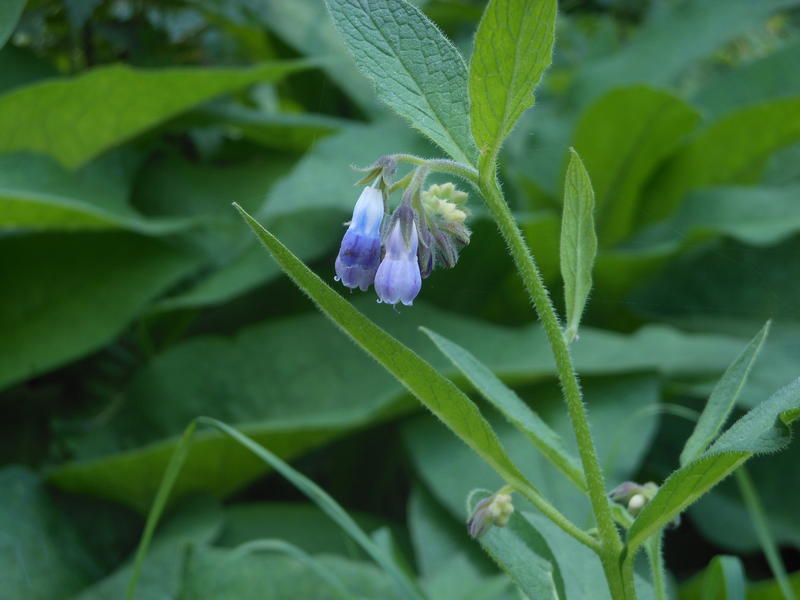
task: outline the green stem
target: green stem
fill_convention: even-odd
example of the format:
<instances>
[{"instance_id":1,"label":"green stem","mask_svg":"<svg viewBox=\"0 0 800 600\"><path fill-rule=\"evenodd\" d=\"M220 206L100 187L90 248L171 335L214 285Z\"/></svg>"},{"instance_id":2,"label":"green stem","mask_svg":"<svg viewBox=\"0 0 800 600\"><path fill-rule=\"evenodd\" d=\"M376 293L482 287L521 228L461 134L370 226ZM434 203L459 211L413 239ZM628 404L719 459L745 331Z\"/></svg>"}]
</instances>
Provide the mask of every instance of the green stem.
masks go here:
<instances>
[{"instance_id":1,"label":"green stem","mask_svg":"<svg viewBox=\"0 0 800 600\"><path fill-rule=\"evenodd\" d=\"M614 523L606 495L604 478L591 434L587 414L583 402L577 375L557 316L535 261L511 212L502 194L494 172L494 160L486 162L482 160L479 185L488 207L504 238L545 331L554 356L559 378L576 438L579 452L587 482L589 495L601 542L600 554L610 586L625 582L619 581L619 558L622 554L623 544Z\"/></svg>"},{"instance_id":2,"label":"green stem","mask_svg":"<svg viewBox=\"0 0 800 600\"><path fill-rule=\"evenodd\" d=\"M652 579L656 600L668 600L666 589L665 570L662 547L663 541L663 530L657 534L651 537L646 546L646 550L650 564Z\"/></svg>"},{"instance_id":3,"label":"green stem","mask_svg":"<svg viewBox=\"0 0 800 600\"><path fill-rule=\"evenodd\" d=\"M771 533L769 524L755 486L749 474L744 467L740 467L735 473L737 483L757 534L758 538L771 569L785 598L789 600L795 600L796 597L788 581L788 576L774 539Z\"/></svg>"},{"instance_id":4,"label":"green stem","mask_svg":"<svg viewBox=\"0 0 800 600\"><path fill-rule=\"evenodd\" d=\"M474 167L448 159L427 159L408 154L394 154L387 157L399 162L405 162L420 166L425 165L432 171L451 174L465 179L477 187L479 184L478 172Z\"/></svg>"},{"instance_id":5,"label":"green stem","mask_svg":"<svg viewBox=\"0 0 800 600\"><path fill-rule=\"evenodd\" d=\"M538 492L529 485L513 485L512 483L511 487L526 498L556 525L577 540L597 553L601 552L601 546L596 539L573 523Z\"/></svg>"}]
</instances>

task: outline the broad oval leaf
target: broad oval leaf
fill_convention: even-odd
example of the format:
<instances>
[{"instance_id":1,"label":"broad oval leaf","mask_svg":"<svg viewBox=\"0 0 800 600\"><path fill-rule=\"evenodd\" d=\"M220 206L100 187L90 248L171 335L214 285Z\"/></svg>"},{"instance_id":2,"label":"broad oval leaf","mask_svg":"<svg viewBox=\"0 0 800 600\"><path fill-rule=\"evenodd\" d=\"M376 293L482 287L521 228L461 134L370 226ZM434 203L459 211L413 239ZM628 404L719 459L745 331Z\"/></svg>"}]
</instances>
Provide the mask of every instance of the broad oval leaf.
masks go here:
<instances>
[{"instance_id":1,"label":"broad oval leaf","mask_svg":"<svg viewBox=\"0 0 800 600\"><path fill-rule=\"evenodd\" d=\"M423 332L427 334L441 351L445 354L476 389L519 430L526 435L541 452L569 479L580 489L586 490L586 483L578 460L564 446L559 434L554 431L526 404L487 367L461 346L430 330L423 328Z\"/></svg>"},{"instance_id":2,"label":"broad oval leaf","mask_svg":"<svg viewBox=\"0 0 800 600\"><path fill-rule=\"evenodd\" d=\"M688 191L717 184L751 183L758 178L767 157L776 150L800 140L800 95L751 105L729 113L708 125L676 153L651 182L646 191L647 202L640 213L642 222L656 222L669 216L681 202Z\"/></svg>"},{"instance_id":3,"label":"broad oval leaf","mask_svg":"<svg viewBox=\"0 0 800 600\"><path fill-rule=\"evenodd\" d=\"M571 342L577 338L578 328L592 284L592 271L597 250L597 239L594 227L594 194L589 176L577 152L572 148L564 184L564 201L560 245L560 266L564 286L567 321L566 337Z\"/></svg>"},{"instance_id":4,"label":"broad oval leaf","mask_svg":"<svg viewBox=\"0 0 800 600\"><path fill-rule=\"evenodd\" d=\"M351 52L359 69L374 82L379 98L437 144L455 160L474 164L477 157L477 150L471 138L468 119L469 112L466 65L459 51L424 14L404 0L327 0L333 21Z\"/></svg>"},{"instance_id":5,"label":"broad oval leaf","mask_svg":"<svg viewBox=\"0 0 800 600\"><path fill-rule=\"evenodd\" d=\"M0 255L18 259L0 261L0 281L4 290L0 301L0 352L4 356L0 363L0 388L46 371L82 356L105 344L127 326L143 307L198 266L198 258L158 241L126 233L102 233L85 234L40 234L0 238Z\"/></svg>"},{"instance_id":6,"label":"broad oval leaf","mask_svg":"<svg viewBox=\"0 0 800 600\"><path fill-rule=\"evenodd\" d=\"M469 76L470 124L475 142L491 161L495 157L503 141L510 133L522 113L534 104L534 90L552 59L557 7L557 0L490 0L477 29Z\"/></svg>"},{"instance_id":7,"label":"broad oval leaf","mask_svg":"<svg viewBox=\"0 0 800 600\"><path fill-rule=\"evenodd\" d=\"M725 372L713 390L705 407L698 420L692 433L686 442L680 456L680 464L684 465L701 455L714 439L724 425L735 404L767 336L770 325L769 320L755 337L751 340Z\"/></svg>"},{"instance_id":8,"label":"broad oval leaf","mask_svg":"<svg viewBox=\"0 0 800 600\"><path fill-rule=\"evenodd\" d=\"M117 145L193 106L219 95L257 82L278 80L289 73L311 67L310 61L273 61L247 68L177 68L154 70L137 69L122 65L98 67L77 77L51 79L13 90L0 98L0 152L33 151L51 155L64 165L73 168L81 165L105 150Z\"/></svg>"},{"instance_id":9,"label":"broad oval leaf","mask_svg":"<svg viewBox=\"0 0 800 600\"><path fill-rule=\"evenodd\" d=\"M637 517L628 532L629 551L635 551L641 544L671 521L687 507L756 453L768 453L784 449L791 437L790 424L800 416L800 379L796 379L739 419L700 457L677 470L663 483L658 492Z\"/></svg>"}]
</instances>

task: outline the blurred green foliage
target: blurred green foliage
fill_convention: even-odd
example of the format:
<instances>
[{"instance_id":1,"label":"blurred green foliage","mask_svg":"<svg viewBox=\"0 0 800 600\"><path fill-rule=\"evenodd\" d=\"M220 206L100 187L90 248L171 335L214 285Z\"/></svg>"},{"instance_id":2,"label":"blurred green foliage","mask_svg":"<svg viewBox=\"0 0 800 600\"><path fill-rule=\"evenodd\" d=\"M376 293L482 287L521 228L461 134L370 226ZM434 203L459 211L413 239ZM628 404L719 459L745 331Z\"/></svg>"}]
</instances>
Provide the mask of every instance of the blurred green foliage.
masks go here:
<instances>
[{"instance_id":1,"label":"blurred green foliage","mask_svg":"<svg viewBox=\"0 0 800 600\"><path fill-rule=\"evenodd\" d=\"M357 71L320 0L174 0L156 3L127 0L11 0L0 4L0 493L0 596L11 599L120 598L130 569L128 560L176 438L191 419L204 414L232 423L319 482L370 531L389 525L393 542L433 598L514 598L509 582L466 535L464 500L471 489L500 485L496 475L410 399L399 385L319 314L283 277L229 204L238 202L326 280L332 280L336 248L357 193L354 170L391 151L434 156L436 149L378 103L373 85ZM700 410L715 380L768 317L774 326L735 410L753 406L798 375L800 348L800 2L790 0L562 0L553 65L545 74L534 109L524 114L501 155L501 177L526 236L549 282L558 282L561 185L571 144L579 151L595 187L598 251L584 329L573 347L609 484L629 479L661 481L673 468L692 425L674 416L677 406ZM145 565L137 598L333 598L338 596L307 565L287 554L237 552L235 546L257 538L284 538L312 555L360 598L393 598L387 578L297 493L231 440L206 430L199 434L177 483L175 501ZM414 307L397 313L367 297L352 297L357 307L459 384L467 382L418 328L425 325L470 350L572 445L547 345L499 236L473 194L473 239L455 270L433 274ZM680 598L714 598L747 578L747 598L780 598L736 484L727 481L696 505L666 539L665 560ZM796 441L782 456L755 459L749 468L789 571L800 571L800 446ZM560 510L583 526L589 519L588 503L487 404L481 405L509 452ZM591 574L575 567L584 549L543 519L534 524L554 550L569 598L599 599ZM482 1L416 0L468 56Z\"/></svg>"}]
</instances>

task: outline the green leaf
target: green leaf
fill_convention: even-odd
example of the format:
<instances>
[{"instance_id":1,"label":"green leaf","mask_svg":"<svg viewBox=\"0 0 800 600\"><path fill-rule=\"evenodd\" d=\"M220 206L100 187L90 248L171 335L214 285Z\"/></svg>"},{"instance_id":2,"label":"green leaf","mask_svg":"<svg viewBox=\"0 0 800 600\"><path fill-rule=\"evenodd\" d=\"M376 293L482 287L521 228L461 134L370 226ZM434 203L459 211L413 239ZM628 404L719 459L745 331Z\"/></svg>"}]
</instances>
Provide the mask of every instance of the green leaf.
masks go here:
<instances>
[{"instance_id":1,"label":"green leaf","mask_svg":"<svg viewBox=\"0 0 800 600\"><path fill-rule=\"evenodd\" d=\"M218 535L222 524L222 513L218 504L206 497L192 499L177 506L174 514L165 521L154 538L149 555L144 560L140 574L136 600L153 600L178 597L182 589L184 573L189 560L191 550L209 545ZM71 600L118 600L124 598L126 589L132 570L131 562L127 561L115 571L81 591Z\"/></svg>"},{"instance_id":2,"label":"green leaf","mask_svg":"<svg viewBox=\"0 0 800 600\"><path fill-rule=\"evenodd\" d=\"M672 4L665 11L652 11L652 18L636 29L622 49L589 64L577 74L573 92L581 101L589 100L612 88L627 84L642 83L663 87L669 85L691 68L693 63L711 55L729 41L752 29L754 24L763 23L774 13L783 8L795 6L797 0L762 0L756 3L749 0L702 0L704 1ZM679 32L695 43L685 44L677 42L675 32Z\"/></svg>"},{"instance_id":3,"label":"green leaf","mask_svg":"<svg viewBox=\"0 0 800 600\"><path fill-rule=\"evenodd\" d=\"M643 222L655 222L671 215L689 190L721 184L752 183L758 178L769 155L780 148L800 140L800 97L795 96L790 98L778 99L742 108L728 114L706 126L665 165L651 182L646 192L647 200L641 212Z\"/></svg>"},{"instance_id":4,"label":"green leaf","mask_svg":"<svg viewBox=\"0 0 800 600\"><path fill-rule=\"evenodd\" d=\"M559 435L555 432L529 407L488 368L462 347L430 330L423 328L423 332L427 334L437 346L453 363L467 380L511 423L531 440L534 445L568 478L580 489L586 489L585 479L579 462L571 453L566 450Z\"/></svg>"},{"instance_id":5,"label":"green leaf","mask_svg":"<svg viewBox=\"0 0 800 600\"><path fill-rule=\"evenodd\" d=\"M659 387L655 377L644 375L629 375L613 377L588 377L584 379L585 396L592 407L592 427L604 471L611 487L631 477L644 457L657 427ZM499 489L504 481L451 436L435 420L421 416L409 422L402 432L416 471L438 500L461 522L466 522L464 501L473 489ZM570 482L540 453L532 451L530 439L497 414L488 415L504 446L529 480L537 482L542 491L571 521L588 526L593 520L588 498ZM563 409L563 400L556 382L525 387L522 398L535 406L542 419L569 444L569 449L575 452L568 415ZM526 510L529 506L522 498L514 496L517 510ZM566 584L570 575L561 570Z\"/></svg>"},{"instance_id":6,"label":"green leaf","mask_svg":"<svg viewBox=\"0 0 800 600\"><path fill-rule=\"evenodd\" d=\"M208 547L202 547L193 551L187 558L180 597L195 600L215 600L221 598L240 600L277 600L309 598L316 600L343 600L349 598L379 598L393 600L398 598L396 591L385 574L370 564L334 556L317 556L312 559L313 565L294 556L262 552L258 553ZM319 569L334 576L347 591L348 595L343 595L318 575Z\"/></svg>"},{"instance_id":7,"label":"green leaf","mask_svg":"<svg viewBox=\"0 0 800 600\"><path fill-rule=\"evenodd\" d=\"M266 28L301 54L321 58L320 65L327 73L336 86L341 87L363 109L371 114L378 114L386 111L375 101L373 85L356 68L346 47L332 23L324 2L315 1L287 2L283 0L260 0L252 2L232 4L227 0L207 0L202 6L243 27L252 27L256 23Z\"/></svg>"},{"instance_id":8,"label":"green leaf","mask_svg":"<svg viewBox=\"0 0 800 600\"><path fill-rule=\"evenodd\" d=\"M557 600L564 597L564 585L556 561L550 548L544 538L528 519L518 513L514 513L504 527L493 527L479 539L480 545L511 578L525 597L546 600ZM474 503L470 510L474 510Z\"/></svg>"},{"instance_id":9,"label":"green leaf","mask_svg":"<svg viewBox=\"0 0 800 600\"><path fill-rule=\"evenodd\" d=\"M644 541L669 523L686 508L737 468L754 454L774 452L785 448L791 437L790 424L800 416L800 379L797 379L743 416L722 435L713 444L703 455L674 472L663 484L656 495L644 508L628 531L628 545L634 552Z\"/></svg>"},{"instance_id":10,"label":"green leaf","mask_svg":"<svg viewBox=\"0 0 800 600\"><path fill-rule=\"evenodd\" d=\"M152 474L162 472L182 428L198 414L207 414L233 423L286 460L358 428L394 417L419 406L407 398L404 388L322 317L313 312L280 320L271 320L241 329L234 337L197 336L160 353L138 372L124 392L128 402L99 429L90 422L67 440L73 460L50 471L52 481L67 491L107 498L144 512L152 499L157 481ZM356 307L440 370L457 375L451 363L417 330L420 325L431 325L459 345L472 347L477 358L504 380L526 385L554 377L555 372L546 338L539 325L510 329L460 317L419 303L401 319L367 296L356 302ZM655 370L667 377L693 378L721 372L732 360L740 339L721 336L688 335L663 326L651 326L629 336L585 328L575 350L576 367L587 375ZM224 437L207 431L196 439L187 458L187 466L176 484L175 496L202 489L222 497L234 492L264 472L263 464ZM611 386L593 390L593 394L649 397L651 386L642 384L630 392ZM610 453L635 460L637 453L624 447L637 448L643 438L625 439ZM637 400L609 421L612 431L621 419L633 418L644 401ZM531 460L530 441L521 435L525 450L519 457L524 463ZM548 477L561 480L570 492L576 489L555 470ZM563 406L556 393L549 414ZM571 436L569 428L558 430L566 442ZM536 411L546 420L543 405L537 400ZM297 372L315 373L315 377L296 377Z\"/></svg>"},{"instance_id":11,"label":"green leaf","mask_svg":"<svg viewBox=\"0 0 800 600\"><path fill-rule=\"evenodd\" d=\"M309 113L269 113L259 110L245 107L232 102L206 107L193 112L190 116L198 121L211 124L222 123L227 130L231 130L244 138L255 142L268 148L305 151L310 149L318 140L352 125L350 121L325 115Z\"/></svg>"},{"instance_id":12,"label":"green leaf","mask_svg":"<svg viewBox=\"0 0 800 600\"><path fill-rule=\"evenodd\" d=\"M11 91L0 98L0 130L5 131L0 143L0 152L25 150L49 154L68 167L78 167L109 148L116 146L193 106L219 95L257 82L275 81L290 73L311 67L310 63L302 61L274 61L248 68L177 68L154 70L136 69L122 65L99 67L77 77L48 80Z\"/></svg>"},{"instance_id":13,"label":"green leaf","mask_svg":"<svg viewBox=\"0 0 800 600\"><path fill-rule=\"evenodd\" d=\"M603 247L612 246L629 236L637 217L642 187L663 159L670 155L682 140L696 125L699 115L693 108L675 96L665 92L641 86L635 86L612 90L590 105L580 118L573 137L573 144L589 172L595 193L598 236Z\"/></svg>"},{"instance_id":14,"label":"green leaf","mask_svg":"<svg viewBox=\"0 0 800 600\"><path fill-rule=\"evenodd\" d=\"M27 0L6 0L0 4L0 50L3 47L15 28L25 6Z\"/></svg>"},{"instance_id":15,"label":"green leaf","mask_svg":"<svg viewBox=\"0 0 800 600\"><path fill-rule=\"evenodd\" d=\"M800 230L800 208L796 200L800 191L800 184L781 187L740 187L730 186L716 187L690 192L675 214L670 219L644 230L637 239L637 243L646 244L652 247L670 246L677 251L709 238L724 235L751 245L765 246L780 242Z\"/></svg>"},{"instance_id":16,"label":"green leaf","mask_svg":"<svg viewBox=\"0 0 800 600\"><path fill-rule=\"evenodd\" d=\"M357 66L375 85L379 98L437 144L455 160L474 164L477 158L477 151L471 137L469 126L469 104L467 92L467 69L461 54L436 26L416 8L403 0L327 0L333 21L353 55Z\"/></svg>"},{"instance_id":17,"label":"green leaf","mask_svg":"<svg viewBox=\"0 0 800 600\"><path fill-rule=\"evenodd\" d=\"M420 596L415 584L397 565L392 556L374 543L342 507L326 492L311 480L304 476L271 452L235 429L217 420L200 417L199 422L215 427L255 454L258 458L267 463L289 481L311 500L349 535L395 582L403 597L419 600ZM166 476L162 482L162 489L169 490L174 482ZM158 510L155 504L148 520L153 518L154 513L158 516Z\"/></svg>"},{"instance_id":18,"label":"green leaf","mask_svg":"<svg viewBox=\"0 0 800 600\"><path fill-rule=\"evenodd\" d=\"M124 233L92 233L88 234L55 234L6 237L0 240L0 255L19 258L0 262L0 281L6 282L0 303L0 329L4 333L0 342L0 387L7 386L85 355L106 343L121 332L148 303L198 266L196 259L161 242Z\"/></svg>"},{"instance_id":19,"label":"green leaf","mask_svg":"<svg viewBox=\"0 0 800 600\"><path fill-rule=\"evenodd\" d=\"M459 571L463 576L468 570L473 581L492 569L491 563L472 542L467 532L466 519L456 520L433 498L428 490L421 486L415 486L412 490L407 507L409 530L418 569L425 580L435 580L438 574L445 570L455 556L461 556L463 563Z\"/></svg>"},{"instance_id":20,"label":"green leaf","mask_svg":"<svg viewBox=\"0 0 800 600\"><path fill-rule=\"evenodd\" d=\"M713 441L726 422L737 401L739 395L746 382L751 369L756 360L770 328L769 320L755 337L751 340L725 372L715 387L698 420L692 433L686 442L680 455L680 464L683 466L699 457Z\"/></svg>"},{"instance_id":21,"label":"green leaf","mask_svg":"<svg viewBox=\"0 0 800 600\"><path fill-rule=\"evenodd\" d=\"M485 156L494 158L521 115L534 104L534 90L552 59L557 8L557 0L491 0L487 5L477 29L469 71L470 124L474 140Z\"/></svg>"},{"instance_id":22,"label":"green leaf","mask_svg":"<svg viewBox=\"0 0 800 600\"><path fill-rule=\"evenodd\" d=\"M117 153L110 154L74 172L68 171L46 156L22 153L0 156L0 230L89 230L122 228L145 234L166 234L186 229L198 223L195 219L178 217L157 219L147 218L132 208L128 201L131 174L130 157Z\"/></svg>"},{"instance_id":23,"label":"green leaf","mask_svg":"<svg viewBox=\"0 0 800 600\"><path fill-rule=\"evenodd\" d=\"M786 600L786 596L777 581L772 580L770 581L762 581L750 584L747 588L747 600ZM800 595L800 572L796 572L789 577L789 583L793 591L796 595Z\"/></svg>"},{"instance_id":24,"label":"green leaf","mask_svg":"<svg viewBox=\"0 0 800 600\"><path fill-rule=\"evenodd\" d=\"M757 533L763 554L764 554L772 572L775 577L787 600L796 600L789 582L786 569L776 542L773 536L768 519L758 492L747 470L744 466L735 472L736 481L748 512L749 519Z\"/></svg>"},{"instance_id":25,"label":"green leaf","mask_svg":"<svg viewBox=\"0 0 800 600\"><path fill-rule=\"evenodd\" d=\"M745 600L745 593L747 585L743 567L739 558L734 556L719 555L713 558L706 569L681 587L680 592L680 600L716 600L722 598L726 600Z\"/></svg>"},{"instance_id":26,"label":"green leaf","mask_svg":"<svg viewBox=\"0 0 800 600\"><path fill-rule=\"evenodd\" d=\"M19 466L8 466L0 469L0 486L3 490L0 500L0 529L2 536L0 543L0 577L3 583L3 594L10 598L23 598L31 600L47 600L57 597L65 597L77 591L87 584L96 573L96 567L92 562L79 534L66 517L57 511L41 481L32 471Z\"/></svg>"},{"instance_id":27,"label":"green leaf","mask_svg":"<svg viewBox=\"0 0 800 600\"><path fill-rule=\"evenodd\" d=\"M794 42L786 45L761 58L744 63L721 74L704 85L691 100L701 107L707 118L718 116L746 105L770 101L780 97L800 95L800 74L792 67L800 62L800 43Z\"/></svg>"},{"instance_id":28,"label":"green leaf","mask_svg":"<svg viewBox=\"0 0 800 600\"><path fill-rule=\"evenodd\" d=\"M437 372L432 366L380 328L353 307L292 254L285 246L242 209L237 207L253 230L276 261L300 288L309 295L324 313L350 337L393 375L470 447L511 483L521 488L528 487L523 476L504 451L496 436L473 402L450 381Z\"/></svg>"},{"instance_id":29,"label":"green leaf","mask_svg":"<svg viewBox=\"0 0 800 600\"><path fill-rule=\"evenodd\" d=\"M594 226L594 194L589 176L578 154L572 148L565 179L563 212L560 242L560 265L564 287L567 321L565 335L569 341L577 340L579 324L592 286L592 271L597 250L597 239Z\"/></svg>"},{"instance_id":30,"label":"green leaf","mask_svg":"<svg viewBox=\"0 0 800 600\"><path fill-rule=\"evenodd\" d=\"M301 548L311 554L338 554L361 558L368 557L360 550L355 548L347 534L317 507L306 502L242 502L226 506L224 524L215 545L227 547L235 547L248 542L264 538L272 538L281 539ZM349 511L350 515L363 530L368 534L387 524L382 520L369 514Z\"/></svg>"}]
</instances>

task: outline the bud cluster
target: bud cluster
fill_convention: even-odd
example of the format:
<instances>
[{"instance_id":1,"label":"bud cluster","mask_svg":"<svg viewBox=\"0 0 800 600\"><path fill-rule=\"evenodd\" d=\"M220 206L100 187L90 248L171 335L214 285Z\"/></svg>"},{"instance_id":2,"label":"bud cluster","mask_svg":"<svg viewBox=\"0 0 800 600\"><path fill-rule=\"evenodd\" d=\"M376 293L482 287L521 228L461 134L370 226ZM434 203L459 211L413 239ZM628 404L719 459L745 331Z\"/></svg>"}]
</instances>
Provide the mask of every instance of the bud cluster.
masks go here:
<instances>
[{"instance_id":1,"label":"bud cluster","mask_svg":"<svg viewBox=\"0 0 800 600\"><path fill-rule=\"evenodd\" d=\"M458 190L452 183L431 185L427 190L421 190L427 170L424 166L415 170L399 205L392 214L388 214L389 190L393 189L391 179L397 164L387 159L382 159L366 170L367 174L359 183L372 183L363 190L356 203L335 262L336 279L351 289L357 287L363 291L374 285L379 301L394 305L399 302L410 306L420 291L423 278L427 278L436 267L451 268L456 264L460 250L470 242L470 232L465 223L470 211L466 207L467 193ZM407 177L397 184L402 185Z\"/></svg>"},{"instance_id":2,"label":"bud cluster","mask_svg":"<svg viewBox=\"0 0 800 600\"><path fill-rule=\"evenodd\" d=\"M627 507L629 513L634 517L638 515L644 507L655 495L658 490L658 486L653 482L649 482L642 485L631 481L626 481L615 488L609 493L609 497L612 501Z\"/></svg>"},{"instance_id":3,"label":"bud cluster","mask_svg":"<svg viewBox=\"0 0 800 600\"><path fill-rule=\"evenodd\" d=\"M504 527L507 523L514 511L511 494L501 491L480 501L475 507L467 525L469 535L474 538L478 538L484 534L493 526Z\"/></svg>"}]
</instances>

